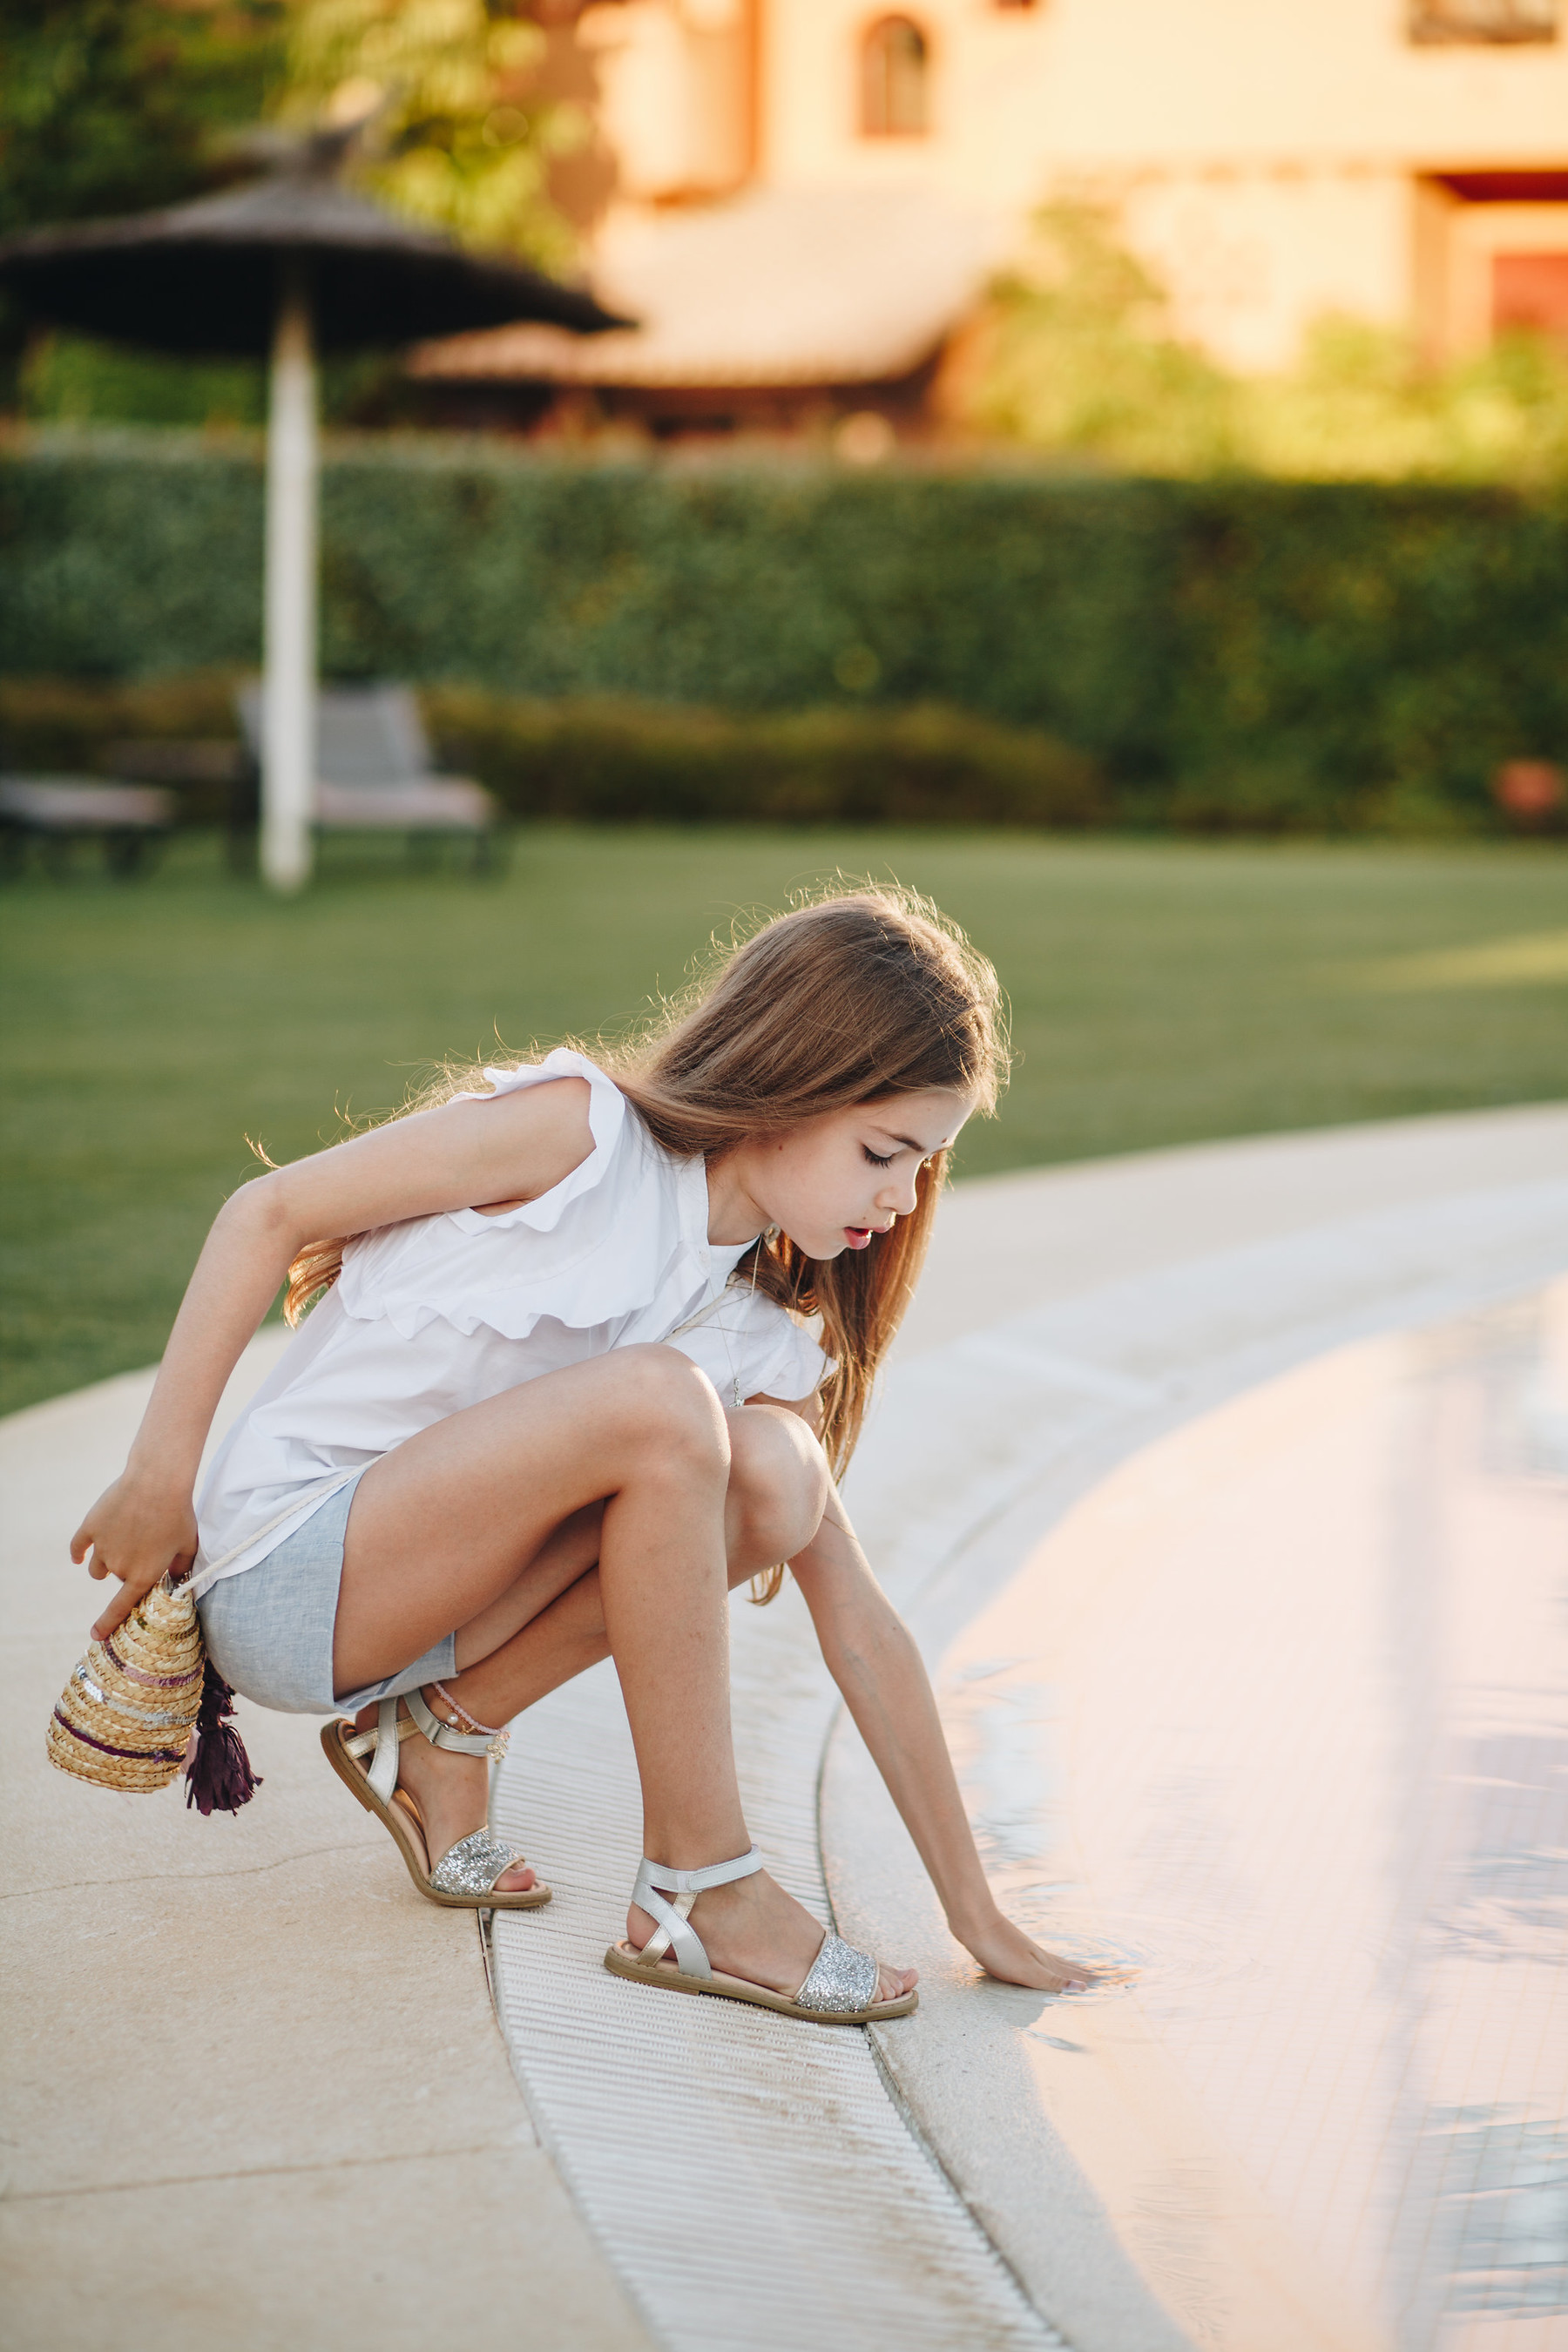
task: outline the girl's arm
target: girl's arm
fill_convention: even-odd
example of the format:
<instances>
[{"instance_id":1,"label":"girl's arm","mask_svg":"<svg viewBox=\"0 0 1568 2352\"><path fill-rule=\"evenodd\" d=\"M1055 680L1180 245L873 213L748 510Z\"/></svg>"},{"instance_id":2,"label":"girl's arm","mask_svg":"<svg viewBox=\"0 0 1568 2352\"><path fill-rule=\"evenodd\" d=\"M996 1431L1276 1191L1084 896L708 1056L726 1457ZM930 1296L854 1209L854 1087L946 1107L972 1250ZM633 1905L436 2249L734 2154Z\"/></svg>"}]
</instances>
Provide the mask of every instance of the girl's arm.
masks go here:
<instances>
[{"instance_id":1,"label":"girl's arm","mask_svg":"<svg viewBox=\"0 0 1568 2352\"><path fill-rule=\"evenodd\" d=\"M984 1877L944 1739L930 1680L913 1639L878 1586L835 1490L816 1539L790 1566L811 1612L826 1662L900 1811L935 1886L952 1932L988 1973L1005 1981L1054 1992L1090 1982L1093 1972L1051 1956L1006 1918L996 1904Z\"/></svg>"},{"instance_id":2,"label":"girl's arm","mask_svg":"<svg viewBox=\"0 0 1568 2352\"><path fill-rule=\"evenodd\" d=\"M92 1627L97 1637L110 1633L172 1566L189 1564L198 1546L193 1492L204 1446L227 1378L272 1302L293 1258L307 1243L461 1207L511 1205L551 1190L584 1160L593 1149L586 1080L567 1076L489 1100L460 1101L409 1117L246 1183L218 1212L186 1292L125 1471L89 1510L71 1541L71 1558L79 1563L90 1550L89 1574L120 1578L122 1587Z\"/></svg>"}]
</instances>

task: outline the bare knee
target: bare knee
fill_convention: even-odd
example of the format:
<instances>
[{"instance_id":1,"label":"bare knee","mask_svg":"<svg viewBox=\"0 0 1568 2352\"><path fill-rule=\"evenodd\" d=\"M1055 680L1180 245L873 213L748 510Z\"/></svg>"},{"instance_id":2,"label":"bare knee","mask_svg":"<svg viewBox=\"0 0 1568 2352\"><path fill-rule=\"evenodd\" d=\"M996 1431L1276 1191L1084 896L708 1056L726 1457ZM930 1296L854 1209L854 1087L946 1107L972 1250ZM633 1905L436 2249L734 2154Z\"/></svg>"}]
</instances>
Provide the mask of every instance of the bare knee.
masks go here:
<instances>
[{"instance_id":1,"label":"bare knee","mask_svg":"<svg viewBox=\"0 0 1568 2352\"><path fill-rule=\"evenodd\" d=\"M715 1481L723 1486L731 1473L731 1445L726 1416L709 1378L687 1358L667 1345L645 1345L618 1351L619 1402L624 1432L641 1473Z\"/></svg>"},{"instance_id":2,"label":"bare knee","mask_svg":"<svg viewBox=\"0 0 1568 2352\"><path fill-rule=\"evenodd\" d=\"M800 1417L781 1408L752 1404L728 1414L731 1448L727 1526L732 1564L744 1574L795 1557L813 1540L820 1525L830 1490L829 1472L822 1448Z\"/></svg>"}]
</instances>

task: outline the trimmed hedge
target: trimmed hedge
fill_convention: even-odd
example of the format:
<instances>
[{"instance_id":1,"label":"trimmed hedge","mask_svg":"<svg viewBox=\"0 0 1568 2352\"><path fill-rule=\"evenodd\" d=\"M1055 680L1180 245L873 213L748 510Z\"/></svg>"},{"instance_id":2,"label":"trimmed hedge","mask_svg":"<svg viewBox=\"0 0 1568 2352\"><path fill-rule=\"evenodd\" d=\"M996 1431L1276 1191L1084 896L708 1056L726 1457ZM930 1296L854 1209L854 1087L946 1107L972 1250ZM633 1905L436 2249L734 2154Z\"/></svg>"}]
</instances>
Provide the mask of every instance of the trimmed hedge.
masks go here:
<instances>
[{"instance_id":1,"label":"trimmed hedge","mask_svg":"<svg viewBox=\"0 0 1568 2352\"><path fill-rule=\"evenodd\" d=\"M1079 826L1108 821L1111 806L1097 763L1045 735L941 708L740 715L637 704L546 702L505 698L474 688L425 688L420 699L442 765L484 781L516 817L599 821L961 824ZM139 738L232 738L235 674L207 673L185 679L136 683L0 677L0 763L36 770L113 772L116 743ZM180 797L186 821L219 822L227 806L221 786L184 786Z\"/></svg>"},{"instance_id":2,"label":"trimmed hedge","mask_svg":"<svg viewBox=\"0 0 1568 2352\"><path fill-rule=\"evenodd\" d=\"M447 761L490 784L515 814L600 821L655 818L680 822L972 824L1079 826L1108 819L1110 808L1097 763L1045 735L933 705L880 712L837 709L746 716L632 705L510 702L472 690L437 688L425 692L426 713Z\"/></svg>"},{"instance_id":3,"label":"trimmed hedge","mask_svg":"<svg viewBox=\"0 0 1568 2352\"><path fill-rule=\"evenodd\" d=\"M1501 759L1568 756L1568 504L1496 490L1226 480L1192 484L1043 475L584 464L462 443L365 441L334 449L323 480L323 654L330 673L398 676L546 703L683 705L731 716L668 722L584 711L470 727L476 767L525 736L543 805L626 814L654 769L686 762L690 814L752 806L742 755L781 813L847 813L888 736L851 728L828 756L822 717L736 732L739 714L902 711L909 741L937 730L949 749L915 762L939 803L955 757L952 722L910 708L938 704L1071 747L1110 777L1124 819L1247 829L1471 827L1489 822L1487 779ZM182 435L38 436L0 462L0 668L110 678L256 662L259 646L261 510L258 449Z\"/></svg>"}]
</instances>

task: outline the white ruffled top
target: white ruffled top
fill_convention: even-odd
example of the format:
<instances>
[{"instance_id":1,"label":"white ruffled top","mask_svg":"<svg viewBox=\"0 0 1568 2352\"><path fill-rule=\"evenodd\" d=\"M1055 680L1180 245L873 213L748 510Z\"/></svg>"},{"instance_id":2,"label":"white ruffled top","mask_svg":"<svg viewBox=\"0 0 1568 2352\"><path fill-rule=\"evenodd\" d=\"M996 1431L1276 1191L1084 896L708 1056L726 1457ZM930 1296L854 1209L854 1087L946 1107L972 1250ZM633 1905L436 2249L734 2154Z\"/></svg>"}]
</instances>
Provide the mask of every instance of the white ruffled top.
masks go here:
<instances>
[{"instance_id":1,"label":"white ruffled top","mask_svg":"<svg viewBox=\"0 0 1568 2352\"><path fill-rule=\"evenodd\" d=\"M729 1280L747 1244L711 1245L705 1162L672 1155L655 1141L614 1083L582 1054L560 1048L534 1067L484 1071L495 1097L567 1075L588 1080L593 1151L564 1181L537 1199L496 1215L465 1208L374 1230L347 1244L340 1279L312 1310L218 1451L199 1499L195 1593L257 1564L355 1475L416 1432L528 1380L626 1345L668 1341L707 1372L725 1402L763 1393L793 1402L813 1393L832 1367L805 1328L774 1302Z\"/></svg>"}]
</instances>

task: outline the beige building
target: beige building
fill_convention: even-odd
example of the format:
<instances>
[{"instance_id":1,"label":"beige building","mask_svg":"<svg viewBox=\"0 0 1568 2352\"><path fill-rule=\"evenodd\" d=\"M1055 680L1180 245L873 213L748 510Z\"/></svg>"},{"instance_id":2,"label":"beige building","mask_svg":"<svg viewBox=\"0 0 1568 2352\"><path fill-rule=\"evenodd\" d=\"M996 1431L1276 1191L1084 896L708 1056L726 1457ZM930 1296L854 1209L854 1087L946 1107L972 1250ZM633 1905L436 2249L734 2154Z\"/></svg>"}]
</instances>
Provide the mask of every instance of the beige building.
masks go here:
<instances>
[{"instance_id":1,"label":"beige building","mask_svg":"<svg viewBox=\"0 0 1568 2352\"><path fill-rule=\"evenodd\" d=\"M648 322L645 333L561 352L561 368L604 385L718 383L831 383L840 409L861 380L886 407L892 349L910 385L934 355L932 294L953 321L1044 197L1087 192L1117 206L1129 242L1153 263L1173 294L1180 329L1234 368L1261 372L1289 364L1313 319L1335 311L1413 331L1434 358L1468 352L1510 323L1568 331L1568 0L924 0L890 13L869 0L598 0L577 15L576 39L594 58L602 132L617 165L617 194L599 231L595 273L609 298ZM521 357L467 338L465 360L430 373L551 376L536 330ZM870 280L879 280L885 333L856 336ZM845 210L843 286L824 222L836 200ZM802 360L792 380L786 361L797 313ZM840 319L838 344L824 348L826 312Z\"/></svg>"},{"instance_id":2,"label":"beige building","mask_svg":"<svg viewBox=\"0 0 1568 2352\"><path fill-rule=\"evenodd\" d=\"M850 0L630 0L585 11L580 35L600 51L605 124L628 196L658 203L761 183L785 190L920 185L1008 226L1054 187L1091 184L1123 202L1130 234L1164 268L1189 331L1237 365L1268 368L1289 359L1305 320L1331 308L1415 328L1445 349L1477 341L1530 282L1568 276L1568 48L1556 0L928 0L895 15ZM1556 270L1498 268L1494 257L1552 255Z\"/></svg>"}]
</instances>

